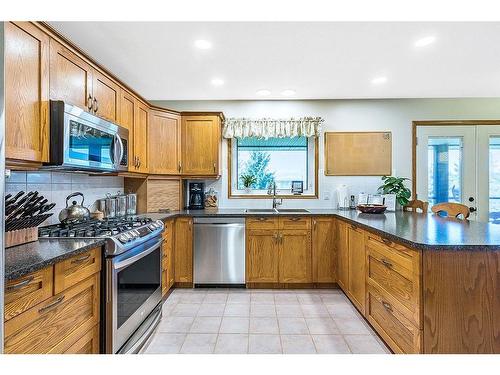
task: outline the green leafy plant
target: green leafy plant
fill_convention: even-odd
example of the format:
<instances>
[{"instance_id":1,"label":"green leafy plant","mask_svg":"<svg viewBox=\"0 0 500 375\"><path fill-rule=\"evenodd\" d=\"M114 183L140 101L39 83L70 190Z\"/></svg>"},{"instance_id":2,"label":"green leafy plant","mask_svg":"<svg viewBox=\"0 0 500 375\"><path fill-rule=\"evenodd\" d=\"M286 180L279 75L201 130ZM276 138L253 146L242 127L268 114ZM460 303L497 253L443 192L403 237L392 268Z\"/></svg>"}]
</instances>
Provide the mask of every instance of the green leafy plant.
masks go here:
<instances>
[{"instance_id":1,"label":"green leafy plant","mask_svg":"<svg viewBox=\"0 0 500 375\"><path fill-rule=\"evenodd\" d=\"M408 178L395 177L391 176L383 176L382 178L383 184L378 189L379 192L385 194L395 194L397 202L402 206L408 205L411 195L411 190L404 185L404 181L409 180Z\"/></svg>"},{"instance_id":2,"label":"green leafy plant","mask_svg":"<svg viewBox=\"0 0 500 375\"><path fill-rule=\"evenodd\" d=\"M245 188L250 188L257 182L257 178L254 175L250 174L242 174L240 177L241 180L244 187Z\"/></svg>"}]
</instances>

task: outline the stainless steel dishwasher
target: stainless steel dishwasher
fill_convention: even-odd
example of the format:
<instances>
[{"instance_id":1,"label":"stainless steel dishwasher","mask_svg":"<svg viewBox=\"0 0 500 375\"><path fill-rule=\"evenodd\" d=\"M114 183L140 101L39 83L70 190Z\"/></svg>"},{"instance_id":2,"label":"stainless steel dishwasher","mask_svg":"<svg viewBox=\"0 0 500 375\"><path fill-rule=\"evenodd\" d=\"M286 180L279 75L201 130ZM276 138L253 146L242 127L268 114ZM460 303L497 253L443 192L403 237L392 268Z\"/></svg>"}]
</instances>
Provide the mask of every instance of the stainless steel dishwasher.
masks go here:
<instances>
[{"instance_id":1,"label":"stainless steel dishwasher","mask_svg":"<svg viewBox=\"0 0 500 375\"><path fill-rule=\"evenodd\" d=\"M234 217L215 217L211 218L194 218L194 282L195 286L240 286L245 284L245 219Z\"/></svg>"}]
</instances>

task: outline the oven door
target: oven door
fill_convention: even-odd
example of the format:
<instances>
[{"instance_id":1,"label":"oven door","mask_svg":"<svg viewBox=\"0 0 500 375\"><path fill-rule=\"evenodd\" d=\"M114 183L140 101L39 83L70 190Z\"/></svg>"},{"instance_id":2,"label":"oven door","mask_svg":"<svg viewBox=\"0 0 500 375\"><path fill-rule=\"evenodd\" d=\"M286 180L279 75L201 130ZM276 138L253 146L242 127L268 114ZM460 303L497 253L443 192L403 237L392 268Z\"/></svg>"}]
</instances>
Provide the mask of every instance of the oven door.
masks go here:
<instances>
[{"instance_id":1,"label":"oven door","mask_svg":"<svg viewBox=\"0 0 500 375\"><path fill-rule=\"evenodd\" d=\"M162 255L161 250L162 240L161 236L152 239L118 256L107 260L108 275L107 280L106 317L106 352L111 353L117 353L146 319L153 310L161 301L161 263Z\"/></svg>"}]
</instances>

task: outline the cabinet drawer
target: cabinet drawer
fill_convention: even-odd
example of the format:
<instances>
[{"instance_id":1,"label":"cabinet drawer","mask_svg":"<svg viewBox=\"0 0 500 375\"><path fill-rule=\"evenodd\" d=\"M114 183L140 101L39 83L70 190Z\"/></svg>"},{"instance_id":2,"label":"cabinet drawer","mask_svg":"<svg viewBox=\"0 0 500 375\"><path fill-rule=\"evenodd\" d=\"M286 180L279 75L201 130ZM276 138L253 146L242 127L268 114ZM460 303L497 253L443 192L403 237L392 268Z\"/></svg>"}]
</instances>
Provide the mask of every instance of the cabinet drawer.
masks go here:
<instances>
[{"instance_id":1,"label":"cabinet drawer","mask_svg":"<svg viewBox=\"0 0 500 375\"><path fill-rule=\"evenodd\" d=\"M259 217L255 217L247 218L246 221L246 228L249 229L278 229L278 218L269 216L261 216Z\"/></svg>"},{"instance_id":2,"label":"cabinet drawer","mask_svg":"<svg viewBox=\"0 0 500 375\"><path fill-rule=\"evenodd\" d=\"M35 272L18 279L6 282L5 293L5 321L11 319L41 302L42 302L49 298L53 295L53 267L51 266Z\"/></svg>"},{"instance_id":3,"label":"cabinet drawer","mask_svg":"<svg viewBox=\"0 0 500 375\"><path fill-rule=\"evenodd\" d=\"M280 217L279 220L279 228L282 229L303 229L307 230L311 229L311 218L309 217L297 216L287 216L285 217Z\"/></svg>"},{"instance_id":4,"label":"cabinet drawer","mask_svg":"<svg viewBox=\"0 0 500 375\"><path fill-rule=\"evenodd\" d=\"M48 353L53 354L99 354L99 323L89 330L78 329L74 331L60 343L51 349Z\"/></svg>"},{"instance_id":5,"label":"cabinet drawer","mask_svg":"<svg viewBox=\"0 0 500 375\"><path fill-rule=\"evenodd\" d=\"M57 294L85 279L95 273L99 272L101 268L101 248L95 248L55 264L54 269L55 274L54 291Z\"/></svg>"},{"instance_id":6,"label":"cabinet drawer","mask_svg":"<svg viewBox=\"0 0 500 375\"><path fill-rule=\"evenodd\" d=\"M405 271L418 274L420 270L419 259L419 252L414 250L409 249L403 246L381 237L370 234L367 237L367 247L378 252L388 260L396 268L400 270L400 272L405 272Z\"/></svg>"},{"instance_id":7,"label":"cabinet drawer","mask_svg":"<svg viewBox=\"0 0 500 375\"><path fill-rule=\"evenodd\" d=\"M421 330L410 321L393 305L389 302L385 295L373 287L369 287L367 299L367 307L366 312L367 318L372 325L394 352L399 353L420 353L421 347Z\"/></svg>"},{"instance_id":8,"label":"cabinet drawer","mask_svg":"<svg viewBox=\"0 0 500 375\"><path fill-rule=\"evenodd\" d=\"M56 348L71 334L75 331L86 332L99 323L99 273L94 275L60 294L57 294L48 300L33 307L25 312L6 322L5 327L5 353L34 353L42 353L55 352Z\"/></svg>"}]
</instances>

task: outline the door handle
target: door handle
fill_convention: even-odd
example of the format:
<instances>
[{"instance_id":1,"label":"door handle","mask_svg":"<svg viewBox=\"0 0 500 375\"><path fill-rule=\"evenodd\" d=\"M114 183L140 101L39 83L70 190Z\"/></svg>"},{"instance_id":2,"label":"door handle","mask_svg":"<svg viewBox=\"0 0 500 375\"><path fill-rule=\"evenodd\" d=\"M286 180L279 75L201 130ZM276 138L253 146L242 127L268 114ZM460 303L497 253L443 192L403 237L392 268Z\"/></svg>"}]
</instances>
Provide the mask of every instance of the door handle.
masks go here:
<instances>
[{"instance_id":1,"label":"door handle","mask_svg":"<svg viewBox=\"0 0 500 375\"><path fill-rule=\"evenodd\" d=\"M469 211L472 213L476 212L477 210L477 208L475 207L469 207Z\"/></svg>"}]
</instances>

